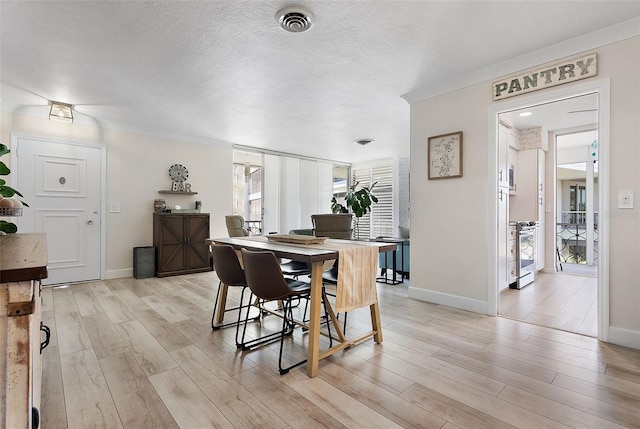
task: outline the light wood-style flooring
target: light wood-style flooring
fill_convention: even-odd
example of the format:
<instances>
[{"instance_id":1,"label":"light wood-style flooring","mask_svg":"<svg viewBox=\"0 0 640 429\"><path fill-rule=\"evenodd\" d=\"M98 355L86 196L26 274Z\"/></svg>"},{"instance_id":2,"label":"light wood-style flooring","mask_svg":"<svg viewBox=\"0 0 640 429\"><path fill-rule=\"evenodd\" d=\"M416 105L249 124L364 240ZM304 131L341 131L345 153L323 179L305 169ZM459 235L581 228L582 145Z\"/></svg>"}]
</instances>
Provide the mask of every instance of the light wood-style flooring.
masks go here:
<instances>
[{"instance_id":1,"label":"light wood-style flooring","mask_svg":"<svg viewBox=\"0 0 640 429\"><path fill-rule=\"evenodd\" d=\"M278 344L250 352L236 350L233 328L211 331L210 318L217 281L214 272L161 279L120 279L44 289L44 321L53 332L51 343L43 352L43 390L41 418L43 428L198 428L442 428L640 428L640 351L601 343L590 337L559 331L501 317L490 317L408 299L406 286L379 285L384 341L379 346L370 340L320 362L319 377L307 378L304 365L281 377L277 372ZM305 336L299 328L286 343L285 357L292 361L305 356ZM370 329L368 309L349 312L348 336Z\"/></svg>"},{"instance_id":2,"label":"light wood-style flooring","mask_svg":"<svg viewBox=\"0 0 640 429\"><path fill-rule=\"evenodd\" d=\"M500 315L514 319L535 324L594 337L597 335L597 279L594 271L582 272L573 264L563 264L566 271L555 273L538 272L535 277L535 281L520 290L510 289L504 290L500 295Z\"/></svg>"}]
</instances>

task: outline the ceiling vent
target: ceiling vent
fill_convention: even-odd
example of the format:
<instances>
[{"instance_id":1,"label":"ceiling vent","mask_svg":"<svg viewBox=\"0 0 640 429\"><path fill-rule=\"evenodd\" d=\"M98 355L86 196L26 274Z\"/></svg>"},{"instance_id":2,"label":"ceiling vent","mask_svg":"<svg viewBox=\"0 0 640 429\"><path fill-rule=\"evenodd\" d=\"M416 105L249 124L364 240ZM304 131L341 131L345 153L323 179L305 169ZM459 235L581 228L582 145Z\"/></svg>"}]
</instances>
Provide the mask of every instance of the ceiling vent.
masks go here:
<instances>
[{"instance_id":1,"label":"ceiling vent","mask_svg":"<svg viewBox=\"0 0 640 429\"><path fill-rule=\"evenodd\" d=\"M306 9L299 7L287 7L277 12L276 19L281 27L288 32L298 33L303 32L309 29L313 23L314 17L312 13Z\"/></svg>"},{"instance_id":2,"label":"ceiling vent","mask_svg":"<svg viewBox=\"0 0 640 429\"><path fill-rule=\"evenodd\" d=\"M373 142L373 140L371 139L356 139L358 140L354 140L354 143L364 146L365 146Z\"/></svg>"}]
</instances>

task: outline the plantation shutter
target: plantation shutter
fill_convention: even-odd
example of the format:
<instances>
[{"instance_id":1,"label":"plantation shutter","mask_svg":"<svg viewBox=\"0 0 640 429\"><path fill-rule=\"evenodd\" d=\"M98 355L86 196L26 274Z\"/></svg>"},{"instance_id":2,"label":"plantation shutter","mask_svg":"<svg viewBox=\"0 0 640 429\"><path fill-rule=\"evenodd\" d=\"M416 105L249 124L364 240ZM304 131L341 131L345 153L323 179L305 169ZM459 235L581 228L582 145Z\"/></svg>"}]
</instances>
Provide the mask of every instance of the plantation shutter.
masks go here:
<instances>
[{"instance_id":1,"label":"plantation shutter","mask_svg":"<svg viewBox=\"0 0 640 429\"><path fill-rule=\"evenodd\" d=\"M393 237L393 167L390 165L371 168L371 183L376 183L372 193L378 198L378 203L374 204L372 209L371 224L372 237L384 236L389 237Z\"/></svg>"},{"instance_id":2,"label":"plantation shutter","mask_svg":"<svg viewBox=\"0 0 640 429\"><path fill-rule=\"evenodd\" d=\"M378 198L378 203L373 204L371 212L360 219L358 223L359 235L359 239L383 236L389 237L393 236L393 166L391 164L380 166L352 169L352 184L358 182L358 189L363 186L370 186L374 183L376 183L372 193ZM354 237L357 237L358 232L354 230Z\"/></svg>"}]
</instances>

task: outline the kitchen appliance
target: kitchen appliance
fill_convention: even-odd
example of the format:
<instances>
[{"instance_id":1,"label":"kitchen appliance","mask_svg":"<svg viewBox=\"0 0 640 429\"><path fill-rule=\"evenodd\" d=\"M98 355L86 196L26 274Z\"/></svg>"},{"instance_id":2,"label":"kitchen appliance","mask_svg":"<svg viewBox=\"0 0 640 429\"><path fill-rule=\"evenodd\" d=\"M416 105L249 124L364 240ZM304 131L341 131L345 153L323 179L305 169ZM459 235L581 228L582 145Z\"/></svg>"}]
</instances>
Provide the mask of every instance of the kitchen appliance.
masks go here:
<instances>
[{"instance_id":1,"label":"kitchen appliance","mask_svg":"<svg viewBox=\"0 0 640 429\"><path fill-rule=\"evenodd\" d=\"M510 288L515 289L520 289L533 282L534 280L536 268L536 245L535 241L538 227L538 223L534 221L526 222L517 222L516 227L517 236L516 243L516 281L510 284Z\"/></svg>"}]
</instances>

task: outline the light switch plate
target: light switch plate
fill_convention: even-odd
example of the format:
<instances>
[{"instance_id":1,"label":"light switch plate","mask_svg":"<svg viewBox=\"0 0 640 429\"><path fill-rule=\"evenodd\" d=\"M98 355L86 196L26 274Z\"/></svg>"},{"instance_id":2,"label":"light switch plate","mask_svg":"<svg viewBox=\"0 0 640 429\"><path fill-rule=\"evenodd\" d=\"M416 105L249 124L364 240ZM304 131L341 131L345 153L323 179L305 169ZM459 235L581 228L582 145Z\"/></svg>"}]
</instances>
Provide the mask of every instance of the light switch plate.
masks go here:
<instances>
[{"instance_id":1,"label":"light switch plate","mask_svg":"<svg viewBox=\"0 0 640 429\"><path fill-rule=\"evenodd\" d=\"M120 213L121 210L120 203L111 203L110 206L110 212L113 213Z\"/></svg>"},{"instance_id":2,"label":"light switch plate","mask_svg":"<svg viewBox=\"0 0 640 429\"><path fill-rule=\"evenodd\" d=\"M633 207L633 190L620 190L622 191L618 191L618 208L623 209L632 209Z\"/></svg>"}]
</instances>

